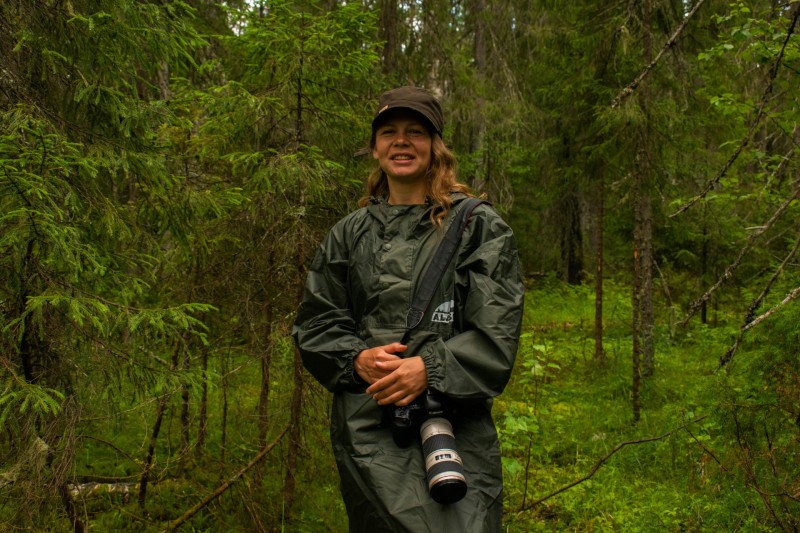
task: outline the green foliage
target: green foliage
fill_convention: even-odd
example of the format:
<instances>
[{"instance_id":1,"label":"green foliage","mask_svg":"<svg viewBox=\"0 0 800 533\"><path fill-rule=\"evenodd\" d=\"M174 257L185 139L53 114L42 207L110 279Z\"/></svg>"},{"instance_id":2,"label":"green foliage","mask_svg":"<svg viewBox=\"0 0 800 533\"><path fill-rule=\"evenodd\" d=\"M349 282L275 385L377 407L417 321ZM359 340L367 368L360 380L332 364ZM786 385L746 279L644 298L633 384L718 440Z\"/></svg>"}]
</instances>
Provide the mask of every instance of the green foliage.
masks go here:
<instances>
[{"instance_id":1,"label":"green foliage","mask_svg":"<svg viewBox=\"0 0 800 533\"><path fill-rule=\"evenodd\" d=\"M76 516L93 530L158 530L232 475L288 424L299 424L301 442L282 441L263 462L183 527L199 530L341 531L347 528L327 436L329 396L305 374L297 378L289 330L306 262L329 225L353 207L367 169L350 155L367 144L373 101L381 89L399 82L426 86L440 93L447 113L446 139L460 156L460 177L488 195L514 227L531 284L519 357L512 383L494 405L504 455L506 522L510 531L563 530L679 531L797 529L798 348L796 303L789 302L745 335L728 368L716 367L737 336L747 306L782 268L755 315L777 306L793 286L798 206L795 201L798 39L786 39L796 4L710 2L703 6L676 43L620 107L609 106L618 91L638 75L685 14L686 3L514 2L401 2L396 12L383 11L394 2L243 2L70 0L55 2L5 2L0 9L0 381L0 525L67 532ZM657 269L657 373L644 382L641 424L630 424L631 295L628 286L634 177L643 153L649 166ZM593 366L594 290L560 283L566 228L583 234L582 255L592 256L595 225L604 224L604 368ZM154 447L146 506L116 492L76 498L70 512L61 490L80 483L114 482L136 495L151 439ZM744 248L743 261L709 300L706 323L680 327L686 306L717 281ZM531 502L581 477L619 443L670 433L662 439L624 447L604 462L592 478L526 511ZM287 492L287 458L297 451L294 494ZM394 70L381 72L389 53L377 37L394 39ZM605 194L606 217L596 219L597 194ZM163 405L161 434L153 435L158 405ZM301 394L301 412L295 421L289 406ZM567 205L577 206L578 224L565 217ZM681 216L667 217L697 199Z\"/></svg>"},{"instance_id":2,"label":"green foliage","mask_svg":"<svg viewBox=\"0 0 800 533\"><path fill-rule=\"evenodd\" d=\"M572 323L566 328L548 320L547 310L557 302L578 317L591 302L573 288L555 284L532 290L528 295L529 306L546 310L526 314L526 327L512 383L494 405L504 456L506 523L510 531L659 530L770 530L778 524L791 527L796 521L791 481L798 476L795 453L797 402L797 335L782 328L796 323L796 312L786 313L739 354L734 371L716 371L718 360L735 337L731 328L695 328L678 339L667 336L668 321L661 317L657 373L646 381L642 422L632 426L629 410L630 378L628 348L612 354L605 367L599 368L574 356L591 337L591 330ZM622 316L607 321L606 344L626 343L627 329L615 324ZM584 477L604 457L604 461L591 478L529 509L530 503ZM631 444L609 456L610 451L623 442L664 436L654 441ZM626 298L613 284L606 287L609 301ZM769 508L761 501L764 492L772 494ZM773 334L783 339L776 348Z\"/></svg>"},{"instance_id":3,"label":"green foliage","mask_svg":"<svg viewBox=\"0 0 800 533\"><path fill-rule=\"evenodd\" d=\"M4 383L2 392L0 394L0 426L7 427L25 418L46 418L55 417L60 413L65 396L60 391L26 383L20 380L15 375Z\"/></svg>"}]
</instances>

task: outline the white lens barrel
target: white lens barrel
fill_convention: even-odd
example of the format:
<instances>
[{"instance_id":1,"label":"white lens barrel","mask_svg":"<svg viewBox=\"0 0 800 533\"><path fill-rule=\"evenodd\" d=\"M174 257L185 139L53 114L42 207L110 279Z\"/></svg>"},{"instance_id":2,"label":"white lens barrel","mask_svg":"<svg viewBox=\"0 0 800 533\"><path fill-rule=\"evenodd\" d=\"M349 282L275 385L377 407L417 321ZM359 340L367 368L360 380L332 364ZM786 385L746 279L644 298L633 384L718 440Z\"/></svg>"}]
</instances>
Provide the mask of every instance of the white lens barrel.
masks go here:
<instances>
[{"instance_id":1,"label":"white lens barrel","mask_svg":"<svg viewBox=\"0 0 800 533\"><path fill-rule=\"evenodd\" d=\"M461 499L466 493L466 482L462 460L456 449L456 444L451 423L444 417L433 417L423 423L420 430L423 452L425 457L426 473L430 493L435 501L445 504L453 503Z\"/></svg>"}]
</instances>

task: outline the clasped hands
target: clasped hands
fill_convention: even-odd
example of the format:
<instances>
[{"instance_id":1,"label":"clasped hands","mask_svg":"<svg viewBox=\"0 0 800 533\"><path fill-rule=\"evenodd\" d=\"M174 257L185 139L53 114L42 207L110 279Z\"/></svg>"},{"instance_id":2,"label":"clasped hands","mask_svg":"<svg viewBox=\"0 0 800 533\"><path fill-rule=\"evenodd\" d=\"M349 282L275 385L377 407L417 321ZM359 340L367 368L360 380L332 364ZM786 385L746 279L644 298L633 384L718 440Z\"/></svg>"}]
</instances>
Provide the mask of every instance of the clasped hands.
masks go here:
<instances>
[{"instance_id":1,"label":"clasped hands","mask_svg":"<svg viewBox=\"0 0 800 533\"><path fill-rule=\"evenodd\" d=\"M407 346L400 343L393 343L388 345L380 346L364 350L358 354L354 360L354 368L360 377L370 385L366 390L380 405L391 405L404 406L409 404L427 388L427 372L422 358L418 356L403 358L398 355L405 351Z\"/></svg>"}]
</instances>

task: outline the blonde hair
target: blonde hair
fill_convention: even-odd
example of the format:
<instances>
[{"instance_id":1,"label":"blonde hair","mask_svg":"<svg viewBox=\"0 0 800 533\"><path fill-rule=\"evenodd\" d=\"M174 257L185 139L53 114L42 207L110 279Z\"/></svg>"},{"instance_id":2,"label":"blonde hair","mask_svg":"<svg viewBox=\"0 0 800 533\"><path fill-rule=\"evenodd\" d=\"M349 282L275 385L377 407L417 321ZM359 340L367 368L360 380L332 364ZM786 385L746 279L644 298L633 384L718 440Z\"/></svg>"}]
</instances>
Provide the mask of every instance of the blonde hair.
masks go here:
<instances>
[{"instance_id":1,"label":"blonde hair","mask_svg":"<svg viewBox=\"0 0 800 533\"><path fill-rule=\"evenodd\" d=\"M469 196L474 196L469 186L457 181L457 164L455 156L445 144L440 136L434 133L432 137L431 162L425 177L426 196L433 206L431 213L431 220L436 226L441 226L448 213L452 203L451 193L463 193ZM368 204L371 198L388 197L389 191L387 175L377 163L367 178L365 195L359 200L358 205L362 207ZM374 138L372 143L374 148Z\"/></svg>"}]
</instances>

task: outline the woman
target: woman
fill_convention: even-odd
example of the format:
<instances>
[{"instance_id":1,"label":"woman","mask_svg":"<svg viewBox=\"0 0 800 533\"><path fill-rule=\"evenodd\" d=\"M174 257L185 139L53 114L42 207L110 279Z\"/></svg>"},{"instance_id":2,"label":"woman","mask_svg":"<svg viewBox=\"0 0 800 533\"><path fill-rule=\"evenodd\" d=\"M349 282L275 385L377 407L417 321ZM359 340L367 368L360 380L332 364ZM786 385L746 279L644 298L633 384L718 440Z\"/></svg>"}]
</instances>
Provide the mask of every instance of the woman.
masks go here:
<instances>
[{"instance_id":1,"label":"woman","mask_svg":"<svg viewBox=\"0 0 800 533\"><path fill-rule=\"evenodd\" d=\"M421 275L455 213L469 194L468 187L456 181L454 157L441 140L444 123L440 104L429 92L413 87L401 87L382 94L372 125L371 149L377 166L367 181L367 196L360 201L361 208L337 222L321 245L310 267L304 298L292 331L308 371L334 394L331 437L352 532L447 532L500 532L502 512L502 476L497 435L491 416L491 398L501 393L509 378L517 349L522 313L523 289L515 240L510 229L488 205L479 205L472 214L450 267L446 270L420 326L412 331L406 345L399 342L405 332L406 315ZM428 388L445 398L469 489L463 499L447 506L435 502L429 495L419 438L408 447L397 446L383 414L393 406L407 406Z\"/></svg>"}]
</instances>

